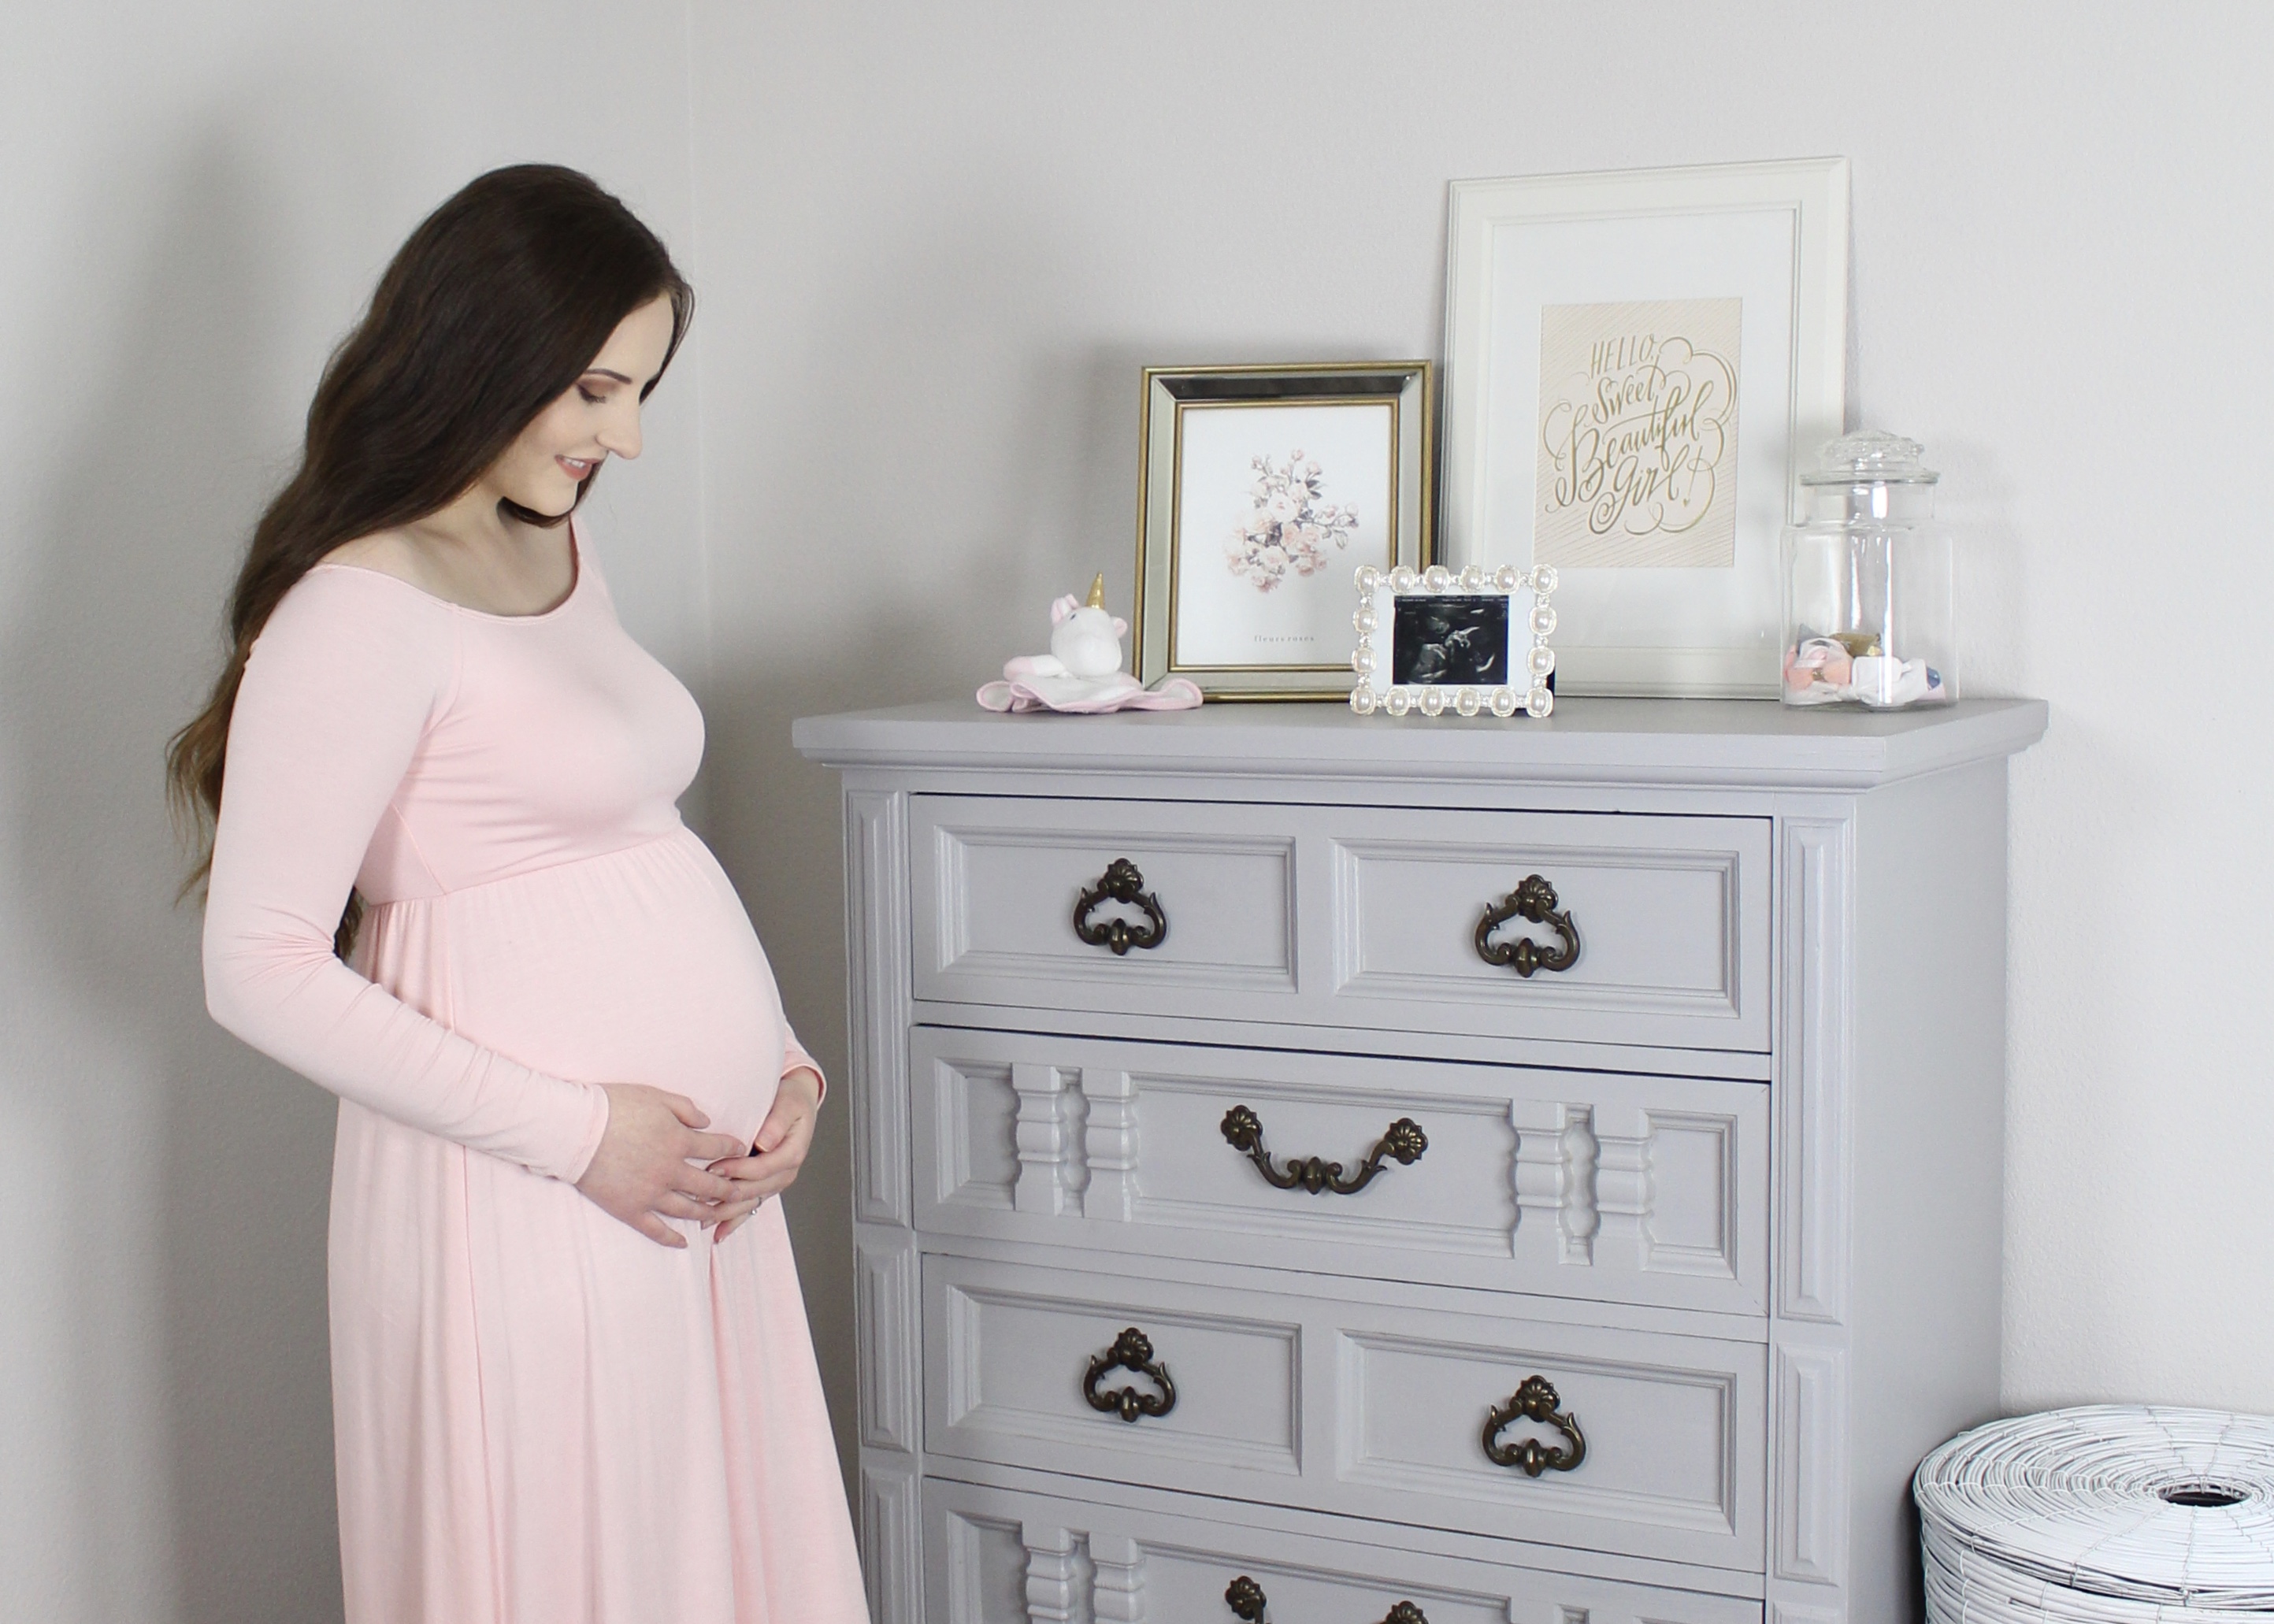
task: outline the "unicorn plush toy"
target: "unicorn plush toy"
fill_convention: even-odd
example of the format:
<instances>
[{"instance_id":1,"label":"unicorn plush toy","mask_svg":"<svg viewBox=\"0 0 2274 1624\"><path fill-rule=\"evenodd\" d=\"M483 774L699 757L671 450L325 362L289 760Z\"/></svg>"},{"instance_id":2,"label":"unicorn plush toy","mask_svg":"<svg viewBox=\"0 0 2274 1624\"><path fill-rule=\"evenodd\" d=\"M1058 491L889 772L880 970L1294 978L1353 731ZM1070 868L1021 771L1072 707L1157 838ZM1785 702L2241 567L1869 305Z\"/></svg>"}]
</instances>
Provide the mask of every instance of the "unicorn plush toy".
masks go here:
<instances>
[{"instance_id":1,"label":"unicorn plush toy","mask_svg":"<svg viewBox=\"0 0 2274 1624\"><path fill-rule=\"evenodd\" d=\"M1122 636L1129 630L1126 620L1106 612L1103 572L1094 579L1086 603L1069 594L1054 600L1050 612L1053 625L1049 654L1015 657L1005 665L1003 680L983 685L976 696L981 706L996 710L1049 710L1074 712L1099 712L1124 709L1185 709L1201 703L1201 691L1187 680L1173 677L1149 691L1123 669Z\"/></svg>"},{"instance_id":2,"label":"unicorn plush toy","mask_svg":"<svg viewBox=\"0 0 2274 1624\"><path fill-rule=\"evenodd\" d=\"M1095 579L1086 604L1070 594L1061 597L1051 606L1052 630L1050 656L1022 657L1021 662L1034 675L1097 678L1120 673L1123 658L1120 639L1128 630L1126 620L1109 614L1103 605L1103 580L1102 571Z\"/></svg>"}]
</instances>

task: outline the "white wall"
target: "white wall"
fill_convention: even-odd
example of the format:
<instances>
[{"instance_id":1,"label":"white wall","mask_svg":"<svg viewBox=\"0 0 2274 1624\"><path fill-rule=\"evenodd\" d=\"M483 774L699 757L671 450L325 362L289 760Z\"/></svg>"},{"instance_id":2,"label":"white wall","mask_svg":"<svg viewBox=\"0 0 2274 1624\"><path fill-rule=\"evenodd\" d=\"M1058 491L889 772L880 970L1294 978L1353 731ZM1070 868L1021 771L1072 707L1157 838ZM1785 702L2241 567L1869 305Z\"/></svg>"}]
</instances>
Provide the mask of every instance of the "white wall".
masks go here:
<instances>
[{"instance_id":1,"label":"white wall","mask_svg":"<svg viewBox=\"0 0 2274 1624\"><path fill-rule=\"evenodd\" d=\"M2263 475L2274 430L2267 380L2274 11L2250 5L1606 4L1035 4L948 7L697 4L697 211L704 279L704 483L719 684L712 700L719 831L809 1034L841 1058L835 792L787 748L794 713L966 692L1043 637L1045 602L1104 569L1114 602L1128 602L1141 364L1432 355L1441 348L1445 182L1449 177L1831 154L1854 159L1857 396L1864 422L1924 439L1969 540L1970 677L1978 690L2049 697L2052 734L2014 769L2006 1395L2016 1408L2107 1396L2274 1409L2274 1093L2266 1060L2272 686L2255 677L2274 579ZM793 1207L809 1272L846 1270L841 1197Z\"/></svg>"},{"instance_id":2,"label":"white wall","mask_svg":"<svg viewBox=\"0 0 2274 1624\"><path fill-rule=\"evenodd\" d=\"M11 464L0 488L0 1616L57 1624L303 1624L338 1616L322 1273L332 1116L328 1095L252 1056L206 1020L198 981L194 912L169 906L180 868L160 804L160 749L211 680L225 584L264 497L287 470L316 373L410 226L451 190L493 163L550 157L591 169L677 244L689 236L684 11L626 35L619 8L588 1L478 5L234 0L81 4L9 7L0 26L0 440ZM612 583L635 630L681 665L700 658L691 368L655 398L650 457L611 474L591 504Z\"/></svg>"},{"instance_id":3,"label":"white wall","mask_svg":"<svg viewBox=\"0 0 2274 1624\"><path fill-rule=\"evenodd\" d=\"M1973 680L2053 701L2054 733L2015 769L2007 1388L2017 1408L2108 1395L2271 1410L2274 1100L2264 1059L2269 697L2249 673L2273 581L2257 485L2274 424L2262 386L2274 135L2257 106L2274 14L2256 6L1544 4L1250 0L1241 4L597 4L106 0L12 11L0 28L0 440L14 463L0 492L0 1598L41 1620L307 1620L335 1615L320 1264L330 1114L318 1093L251 1057L206 1023L157 795L157 751L209 673L219 599L246 527L288 460L315 372L391 249L425 208L491 162L549 156L592 169L682 248L703 295L695 344L652 407L650 455L595 498L607 567L634 629L693 676L711 626L711 825L768 939L794 1019L843 1075L835 787L787 748L796 713L965 691L1040 637L1043 603L1100 570L1127 601L1138 366L1149 362L1434 354L1440 342L1444 182L1451 177L1845 152L1855 160L1858 397L1865 420L1927 440L1972 539ZM790 1207L840 1427L852 1417L842 1110Z\"/></svg>"}]
</instances>

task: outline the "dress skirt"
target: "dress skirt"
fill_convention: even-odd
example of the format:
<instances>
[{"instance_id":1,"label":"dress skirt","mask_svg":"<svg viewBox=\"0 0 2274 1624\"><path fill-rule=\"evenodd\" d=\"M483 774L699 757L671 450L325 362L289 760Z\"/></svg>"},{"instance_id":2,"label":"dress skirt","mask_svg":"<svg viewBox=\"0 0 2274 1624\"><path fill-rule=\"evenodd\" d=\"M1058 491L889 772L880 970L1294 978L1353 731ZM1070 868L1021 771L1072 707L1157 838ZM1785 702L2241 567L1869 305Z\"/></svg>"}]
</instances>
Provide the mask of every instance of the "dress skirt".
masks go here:
<instances>
[{"instance_id":1,"label":"dress skirt","mask_svg":"<svg viewBox=\"0 0 2274 1624\"><path fill-rule=\"evenodd\" d=\"M665 1249L603 1212L568 1184L342 1101L330 1224L330 1320L343 1560L349 1624L854 1624L867 1618L841 1480L779 1200L769 1201L721 1245L695 1222L675 1222L689 1247ZM770 967L732 887L701 840L681 830L623 849L374 910L365 921L355 965L373 983L456 1033L538 1070L582 1082L644 1082L691 1096L719 1131L749 1141L764 1119L789 1043Z\"/></svg>"}]
</instances>

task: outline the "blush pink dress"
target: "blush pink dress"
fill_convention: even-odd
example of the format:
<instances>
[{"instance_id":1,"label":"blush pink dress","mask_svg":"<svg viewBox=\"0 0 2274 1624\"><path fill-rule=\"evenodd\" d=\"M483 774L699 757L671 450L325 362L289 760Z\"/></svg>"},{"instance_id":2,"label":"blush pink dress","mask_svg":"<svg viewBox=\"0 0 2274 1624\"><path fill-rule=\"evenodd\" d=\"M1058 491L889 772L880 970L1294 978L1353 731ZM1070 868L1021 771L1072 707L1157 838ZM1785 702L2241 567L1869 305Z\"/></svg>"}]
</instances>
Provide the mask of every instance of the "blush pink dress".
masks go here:
<instances>
[{"instance_id":1,"label":"blush pink dress","mask_svg":"<svg viewBox=\"0 0 2274 1624\"><path fill-rule=\"evenodd\" d=\"M643 1082L693 1097L719 1132L750 1139L787 1070L812 1064L787 1027L769 965L727 878L674 808L702 754L703 722L690 695L622 631L591 556L581 550L574 588L550 613L503 618L452 605L388 575L322 565L286 595L253 648L233 715L203 941L209 1006L224 1026L340 1095L329 1237L331 1349L343 1563L348 1624L848 1624L868 1619L841 1480L779 1199L721 1243L685 1222L686 1251L662 1248L591 1205L575 1188L606 1125L606 1082ZM333 957L332 934L352 883L369 904L351 967Z\"/></svg>"}]
</instances>

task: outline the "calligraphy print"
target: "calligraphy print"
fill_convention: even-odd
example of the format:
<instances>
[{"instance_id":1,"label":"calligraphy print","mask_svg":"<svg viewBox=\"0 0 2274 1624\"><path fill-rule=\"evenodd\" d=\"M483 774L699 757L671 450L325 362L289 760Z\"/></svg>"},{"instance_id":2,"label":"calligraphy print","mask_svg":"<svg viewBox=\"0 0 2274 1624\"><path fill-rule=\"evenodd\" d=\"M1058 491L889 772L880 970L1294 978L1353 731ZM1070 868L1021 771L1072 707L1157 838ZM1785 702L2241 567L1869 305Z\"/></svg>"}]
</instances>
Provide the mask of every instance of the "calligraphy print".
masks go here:
<instances>
[{"instance_id":1,"label":"calligraphy print","mask_svg":"<svg viewBox=\"0 0 2274 1624\"><path fill-rule=\"evenodd\" d=\"M1736 373L1742 299L1728 298L1545 306L1541 313L1540 406L1533 557L1535 562L1578 568L1733 568L1736 561Z\"/></svg>"}]
</instances>

